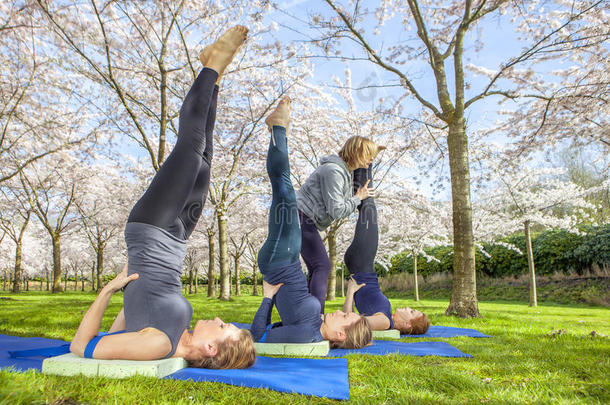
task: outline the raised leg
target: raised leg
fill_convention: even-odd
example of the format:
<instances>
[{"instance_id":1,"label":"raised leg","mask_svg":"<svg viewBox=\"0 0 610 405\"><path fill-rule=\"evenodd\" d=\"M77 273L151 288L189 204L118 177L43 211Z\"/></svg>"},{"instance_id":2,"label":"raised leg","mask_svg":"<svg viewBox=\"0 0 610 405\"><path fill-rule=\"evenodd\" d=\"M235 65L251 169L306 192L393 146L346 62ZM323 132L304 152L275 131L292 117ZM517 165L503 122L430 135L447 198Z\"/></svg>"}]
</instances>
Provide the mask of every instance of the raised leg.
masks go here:
<instances>
[{"instance_id":1,"label":"raised leg","mask_svg":"<svg viewBox=\"0 0 610 405\"><path fill-rule=\"evenodd\" d=\"M182 239L186 239L185 226L179 218L195 185L201 165L206 144L206 135L205 131L213 94L215 82L218 77L218 72L205 67L198 76L185 99L180 112L178 140L174 148L154 177L149 187L131 211L128 222L143 222L157 226L170 232L175 236Z\"/></svg>"},{"instance_id":2,"label":"raised leg","mask_svg":"<svg viewBox=\"0 0 610 405\"><path fill-rule=\"evenodd\" d=\"M215 86L208 112L205 129L205 148L203 152L203 159L192 190L188 197L179 217L184 228L185 238L189 238L193 231L202 212L209 189L211 164L213 155L213 131L215 122L218 92L218 86Z\"/></svg>"},{"instance_id":3,"label":"raised leg","mask_svg":"<svg viewBox=\"0 0 610 405\"><path fill-rule=\"evenodd\" d=\"M374 272L375 257L377 252L379 236L377 212L375 202L373 197L369 197L361 202L358 207L359 213L358 221L356 227L353 241L347 249L344 256L344 261L351 275L352 274L362 272ZM371 180L368 187L372 187L372 170L370 165L368 169L356 169L354 173L354 187L361 187L368 179Z\"/></svg>"},{"instance_id":4,"label":"raised leg","mask_svg":"<svg viewBox=\"0 0 610 405\"><path fill-rule=\"evenodd\" d=\"M178 140L173 150L155 176L148 189L134 207L127 222L142 222L152 224L168 231L178 238L185 239L190 235L200 215L209 185L209 167L211 162L212 150L211 134L215 117L215 108L210 108L215 98L215 84L231 61L246 38L249 29L242 26L235 26L228 30L216 41L204 49L199 58L205 67L200 73L185 99L180 112ZM205 158L205 167L201 166Z\"/></svg>"},{"instance_id":5,"label":"raised leg","mask_svg":"<svg viewBox=\"0 0 610 405\"><path fill-rule=\"evenodd\" d=\"M258 264L263 274L272 269L298 262L301 243L301 238L295 192L290 177L290 172L286 138L286 128L279 126L272 126L271 135L267 158L267 170L272 186L272 201L269 215L268 232L267 239L259 251L258 256Z\"/></svg>"}]
</instances>

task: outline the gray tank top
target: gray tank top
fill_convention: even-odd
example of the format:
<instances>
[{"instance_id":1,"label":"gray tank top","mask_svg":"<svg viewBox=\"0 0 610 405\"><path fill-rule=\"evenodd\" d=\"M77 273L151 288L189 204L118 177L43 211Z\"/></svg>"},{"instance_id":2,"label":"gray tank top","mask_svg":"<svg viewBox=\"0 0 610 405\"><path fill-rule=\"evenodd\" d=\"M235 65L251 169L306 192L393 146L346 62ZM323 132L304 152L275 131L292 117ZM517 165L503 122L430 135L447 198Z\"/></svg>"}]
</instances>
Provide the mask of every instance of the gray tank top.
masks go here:
<instances>
[{"instance_id":1,"label":"gray tank top","mask_svg":"<svg viewBox=\"0 0 610 405\"><path fill-rule=\"evenodd\" d=\"M189 327L193 312L191 305L182 295L181 277L183 262L186 255L186 241L177 238L166 231L150 224L131 222L125 226L125 239L128 249L129 265L128 274L139 273L139 278L126 285L124 292L124 310L127 332L138 331L148 327L159 329L169 337L172 347L171 351L165 358L171 357L175 352L178 343L183 332Z\"/></svg>"}]
</instances>

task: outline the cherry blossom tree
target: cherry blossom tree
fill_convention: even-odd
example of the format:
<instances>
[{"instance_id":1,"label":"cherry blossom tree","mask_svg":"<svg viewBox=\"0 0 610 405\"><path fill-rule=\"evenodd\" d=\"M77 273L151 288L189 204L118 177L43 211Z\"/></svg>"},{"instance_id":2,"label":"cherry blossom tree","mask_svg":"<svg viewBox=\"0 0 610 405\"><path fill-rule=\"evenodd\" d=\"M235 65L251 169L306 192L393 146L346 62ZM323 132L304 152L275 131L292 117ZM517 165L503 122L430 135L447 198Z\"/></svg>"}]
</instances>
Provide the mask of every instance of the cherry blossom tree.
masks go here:
<instances>
[{"instance_id":1,"label":"cherry blossom tree","mask_svg":"<svg viewBox=\"0 0 610 405\"><path fill-rule=\"evenodd\" d=\"M434 257L425 253L424 248L448 244L448 237L445 227L442 222L445 217L442 204L432 204L423 196L418 194L413 188L402 187L402 190L392 193L391 198L385 199L380 211L381 235L380 256L390 257L397 252L408 251L413 260L414 296L415 301L419 301L418 279L417 272L418 259L421 254L428 261L439 261Z\"/></svg>"},{"instance_id":2,"label":"cherry blossom tree","mask_svg":"<svg viewBox=\"0 0 610 405\"><path fill-rule=\"evenodd\" d=\"M227 22L240 20L245 2L235 1L225 6L208 2L183 1L120 2L78 1L67 3L38 0L37 4L42 20L48 23L49 29L53 32L57 51L70 56L66 62L94 87L98 93L92 100L98 108L106 112L118 132L131 139L144 149L154 170L158 169L166 157L168 133L177 134L176 120L178 116L181 101L201 67L196 57L204 44L228 27Z\"/></svg>"},{"instance_id":3,"label":"cherry blossom tree","mask_svg":"<svg viewBox=\"0 0 610 405\"><path fill-rule=\"evenodd\" d=\"M44 42L44 29L38 24L33 6L27 1L3 2L0 6L0 62L3 68L0 74L0 184L14 177L31 163L84 140L76 137L74 132L65 130L71 125L74 111L79 109L78 103L72 98L63 93L62 89L69 88L73 84L71 75L56 69L56 58L46 50ZM73 103L70 108L65 108L68 103ZM85 138L90 134L79 134Z\"/></svg>"},{"instance_id":4,"label":"cherry blossom tree","mask_svg":"<svg viewBox=\"0 0 610 405\"><path fill-rule=\"evenodd\" d=\"M75 160L75 156L63 151L57 153L61 158L54 162L39 161L20 173L20 182L27 200L23 202L24 206L33 211L48 233L52 241L53 263L53 292L61 292L62 288L60 283L62 274L61 255L61 236L77 221L77 217L71 214L77 190L77 184L71 174L77 173L77 167L79 163Z\"/></svg>"},{"instance_id":5,"label":"cherry blossom tree","mask_svg":"<svg viewBox=\"0 0 610 405\"><path fill-rule=\"evenodd\" d=\"M63 245L65 258L64 263L65 269L64 276L66 281L65 285L67 286L67 281L71 272L74 277L74 291L78 289L79 276L80 274L81 290L84 291L84 287L85 275L90 263L94 260L90 247L90 242L88 237L85 233L81 225L81 229L76 230L67 236Z\"/></svg>"},{"instance_id":6,"label":"cherry blossom tree","mask_svg":"<svg viewBox=\"0 0 610 405\"><path fill-rule=\"evenodd\" d=\"M204 257L205 249L201 248L207 238L206 234L200 230L196 229L191 235L187 249L187 253L184 264L187 276L188 290L188 294L197 293L197 282L199 270L201 266L201 263ZM195 288L193 288L193 284L195 284Z\"/></svg>"},{"instance_id":7,"label":"cherry blossom tree","mask_svg":"<svg viewBox=\"0 0 610 405\"><path fill-rule=\"evenodd\" d=\"M22 259L23 239L32 215L32 211L29 207L25 207L19 204L15 195L15 190L10 188L4 187L2 191L0 203L0 228L3 232L4 236L10 238L14 244L15 248L14 253L14 264L12 292L16 293L20 293L20 281L22 277Z\"/></svg>"},{"instance_id":8,"label":"cherry blossom tree","mask_svg":"<svg viewBox=\"0 0 610 405\"><path fill-rule=\"evenodd\" d=\"M545 79L542 75L546 61L559 58L568 61L592 51L597 51L609 34L601 21L605 18L605 1L556 1L543 9L543 1L513 2L507 0L451 2L409 0L403 3L385 0L372 7L361 2L325 1L332 13L330 17L322 13L314 13L309 26L322 32L315 41L329 57L368 61L387 74L388 81L384 85L402 87L404 92L426 112L428 127L437 128L437 137L447 144L451 181L454 236L454 276L452 293L447 313L465 317L478 316L474 254L468 139L466 112L476 104L489 99L508 99L520 104L533 99L552 99L555 92L552 86L545 86ZM523 44L520 50L511 52L495 67L465 65L464 58L471 57L481 60L481 56L490 47L486 36L477 34L485 21L495 17L516 29ZM486 73L487 78L483 86L473 86L473 74ZM340 55L341 47L349 43L357 45L352 56ZM412 65L427 69L432 80L419 80L420 69L411 69ZM366 32L366 26L373 19L373 32ZM393 42L382 41L377 38L398 38ZM435 90L432 94L426 90L431 87Z\"/></svg>"},{"instance_id":9,"label":"cherry blossom tree","mask_svg":"<svg viewBox=\"0 0 610 405\"><path fill-rule=\"evenodd\" d=\"M526 249L530 279L530 306L537 306L535 270L532 248L530 228L532 224L548 227L562 228L572 232L578 232L577 225L588 217L587 210L594 208L591 203L587 201L587 195L599 190L599 186L592 189L585 189L573 183L566 175L565 169L559 168L538 168L534 169L522 168L518 171L509 172L502 168L497 168L495 177L497 186L482 198L481 205L497 218L496 223L503 223L503 230L505 234L523 229L526 240ZM601 187L610 188L610 181L606 181Z\"/></svg>"},{"instance_id":10,"label":"cherry blossom tree","mask_svg":"<svg viewBox=\"0 0 610 405\"><path fill-rule=\"evenodd\" d=\"M104 260L105 250L110 240L120 235L124 228L130 208L134 203L133 193L128 189L132 186L119 171L117 166L106 164L94 164L83 168L78 176L79 192L75 197L75 206L79 216L82 230L95 254L96 281L98 292L101 288L101 276L104 270Z\"/></svg>"},{"instance_id":11,"label":"cherry blossom tree","mask_svg":"<svg viewBox=\"0 0 610 405\"><path fill-rule=\"evenodd\" d=\"M241 293L241 275L243 260L249 261L254 271L258 270L256 260L258 250L263 243L266 236L268 219L267 196L263 191L255 193L263 198L243 198L239 200L229 221L229 231L231 235L231 246L230 253L233 259L235 283L235 295L239 296ZM251 252L249 250L251 246L255 250ZM254 272L252 280L256 279Z\"/></svg>"},{"instance_id":12,"label":"cherry blossom tree","mask_svg":"<svg viewBox=\"0 0 610 405\"><path fill-rule=\"evenodd\" d=\"M213 297L216 295L215 286L215 238L216 234L215 223L214 218L209 218L208 225L205 230L207 238L208 246L208 269L207 274L208 284L208 288L207 297Z\"/></svg>"},{"instance_id":13,"label":"cherry blossom tree","mask_svg":"<svg viewBox=\"0 0 610 405\"><path fill-rule=\"evenodd\" d=\"M12 274L11 267L15 268L13 260L15 251L14 244L11 238L8 237L4 231L0 230L0 233L2 233L2 237L0 243L0 268L2 272L3 282L3 290L11 289L12 287L10 283L12 279Z\"/></svg>"}]
</instances>

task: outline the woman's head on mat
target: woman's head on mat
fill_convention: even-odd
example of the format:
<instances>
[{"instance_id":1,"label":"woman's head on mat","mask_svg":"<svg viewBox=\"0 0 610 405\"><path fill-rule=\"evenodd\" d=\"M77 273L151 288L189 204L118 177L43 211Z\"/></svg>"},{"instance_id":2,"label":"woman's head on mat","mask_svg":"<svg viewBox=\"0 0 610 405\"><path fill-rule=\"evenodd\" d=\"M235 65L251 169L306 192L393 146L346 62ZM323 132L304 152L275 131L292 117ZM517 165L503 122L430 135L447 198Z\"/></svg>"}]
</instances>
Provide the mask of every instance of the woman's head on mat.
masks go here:
<instances>
[{"instance_id":1,"label":"woman's head on mat","mask_svg":"<svg viewBox=\"0 0 610 405\"><path fill-rule=\"evenodd\" d=\"M426 333L430 325L430 321L428 316L420 311L408 307L396 309L392 317L394 324L394 328L399 330L403 334L422 334Z\"/></svg>"},{"instance_id":2,"label":"woman's head on mat","mask_svg":"<svg viewBox=\"0 0 610 405\"><path fill-rule=\"evenodd\" d=\"M254 363L256 355L252 337L248 330L238 328L234 325L229 323L224 323L219 317L212 320L199 320L195 325L190 336L190 340L184 343L187 347L188 354L185 358L191 367L211 368L215 369L246 368L250 366Z\"/></svg>"},{"instance_id":3,"label":"woman's head on mat","mask_svg":"<svg viewBox=\"0 0 610 405\"><path fill-rule=\"evenodd\" d=\"M378 153L386 148L383 146L378 146L370 139L360 136L351 136L345 143L338 154L346 163L352 171L359 168L368 168L370 164L372 164Z\"/></svg>"},{"instance_id":4,"label":"woman's head on mat","mask_svg":"<svg viewBox=\"0 0 610 405\"><path fill-rule=\"evenodd\" d=\"M372 338L372 332L368 320L364 317L352 312L348 313L338 310L334 312L323 315L323 322L321 328L321 332L323 337L331 342L332 347L339 348L361 348L369 344Z\"/></svg>"}]
</instances>

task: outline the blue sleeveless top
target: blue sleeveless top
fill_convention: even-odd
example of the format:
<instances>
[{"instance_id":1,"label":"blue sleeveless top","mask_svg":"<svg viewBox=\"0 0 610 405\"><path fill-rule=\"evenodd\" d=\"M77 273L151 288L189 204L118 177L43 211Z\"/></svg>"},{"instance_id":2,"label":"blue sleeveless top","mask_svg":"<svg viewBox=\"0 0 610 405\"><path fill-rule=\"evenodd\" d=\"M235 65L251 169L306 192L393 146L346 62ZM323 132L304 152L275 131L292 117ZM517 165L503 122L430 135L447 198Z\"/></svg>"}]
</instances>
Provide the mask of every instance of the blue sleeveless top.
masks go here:
<instances>
[{"instance_id":1,"label":"blue sleeveless top","mask_svg":"<svg viewBox=\"0 0 610 405\"><path fill-rule=\"evenodd\" d=\"M387 297L381 292L378 281L377 274L374 272L359 272L357 273L353 273L352 276L358 284L366 283L366 285L359 289L354 295L354 302L357 309L360 314L366 316L370 316L380 312L388 317L390 324L389 330L393 328L392 311L391 305Z\"/></svg>"},{"instance_id":2,"label":"blue sleeveless top","mask_svg":"<svg viewBox=\"0 0 610 405\"><path fill-rule=\"evenodd\" d=\"M102 337L117 334L125 333L125 329L120 331L114 332L113 333L101 332L100 331L98 335L91 339L85 348L83 357L86 358L93 358L93 353L97 345Z\"/></svg>"}]
</instances>

